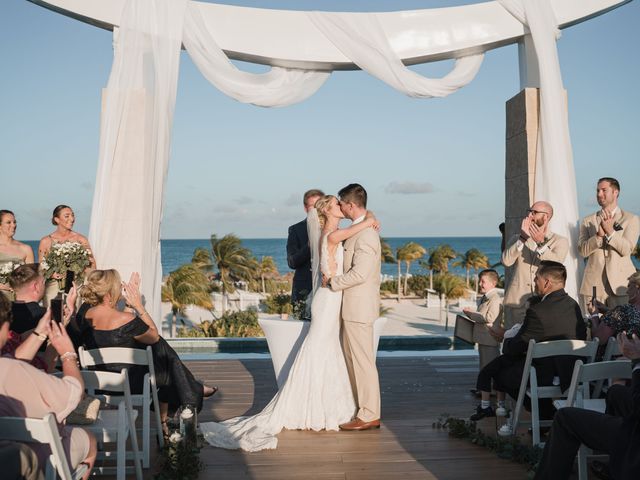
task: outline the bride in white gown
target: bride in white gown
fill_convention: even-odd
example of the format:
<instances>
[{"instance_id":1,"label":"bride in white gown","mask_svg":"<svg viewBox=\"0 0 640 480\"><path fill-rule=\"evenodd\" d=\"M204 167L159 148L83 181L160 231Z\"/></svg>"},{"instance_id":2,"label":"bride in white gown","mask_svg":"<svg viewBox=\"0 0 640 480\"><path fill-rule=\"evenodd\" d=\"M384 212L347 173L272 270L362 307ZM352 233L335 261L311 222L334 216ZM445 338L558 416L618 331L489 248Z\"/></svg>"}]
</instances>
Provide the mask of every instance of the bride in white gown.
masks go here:
<instances>
[{"instance_id":1,"label":"bride in white gown","mask_svg":"<svg viewBox=\"0 0 640 480\"><path fill-rule=\"evenodd\" d=\"M261 412L251 417L237 417L218 423L201 423L200 428L206 440L215 447L253 451L277 448L277 435L282 429L297 430L337 430L340 424L350 421L356 413L356 407L340 342L340 312L343 293L320 287L322 273L329 278L343 273L343 254L342 241L368 227L379 228L375 217L369 213L363 222L344 229L338 229L339 220L344 218L336 197L328 195L316 201L315 209L310 210L308 216L308 226L313 268L313 296L311 306L311 326L291 368L285 384Z\"/></svg>"}]
</instances>

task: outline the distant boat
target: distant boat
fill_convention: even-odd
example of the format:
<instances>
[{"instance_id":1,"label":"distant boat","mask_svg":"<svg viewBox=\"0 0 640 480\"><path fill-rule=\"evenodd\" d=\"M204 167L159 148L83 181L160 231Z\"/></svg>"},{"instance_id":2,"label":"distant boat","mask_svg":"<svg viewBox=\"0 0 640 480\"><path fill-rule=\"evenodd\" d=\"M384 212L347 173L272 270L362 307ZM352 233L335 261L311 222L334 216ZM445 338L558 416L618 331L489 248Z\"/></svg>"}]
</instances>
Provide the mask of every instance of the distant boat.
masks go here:
<instances>
[{"instance_id":1,"label":"distant boat","mask_svg":"<svg viewBox=\"0 0 640 480\"><path fill-rule=\"evenodd\" d=\"M217 42L230 58L258 63L285 67L324 70L346 70L358 68L316 29L304 11L297 11L251 8L200 2L194 2L200 10L205 21ZM520 41L525 33L523 25L513 17L496 1L455 7L376 13L393 49L407 65L450 59L483 52ZM125 0L26 0L72 18L109 30L119 25ZM627 0L551 0L560 28L565 28L597 16L631 1ZM348 13L357 17L366 13Z\"/></svg>"}]
</instances>

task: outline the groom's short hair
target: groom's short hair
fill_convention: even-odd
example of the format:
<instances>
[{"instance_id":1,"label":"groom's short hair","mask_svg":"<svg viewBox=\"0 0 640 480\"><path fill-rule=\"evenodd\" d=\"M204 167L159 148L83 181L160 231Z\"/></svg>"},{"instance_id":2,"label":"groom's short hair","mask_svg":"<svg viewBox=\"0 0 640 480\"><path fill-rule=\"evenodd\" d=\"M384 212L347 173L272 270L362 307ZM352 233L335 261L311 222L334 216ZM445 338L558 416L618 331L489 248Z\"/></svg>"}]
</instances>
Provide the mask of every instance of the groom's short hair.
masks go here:
<instances>
[{"instance_id":1,"label":"groom's short hair","mask_svg":"<svg viewBox=\"0 0 640 480\"><path fill-rule=\"evenodd\" d=\"M338 193L340 200L343 201L353 203L362 208L367 208L367 193L365 189L359 184L354 183L348 185L340 190Z\"/></svg>"}]
</instances>

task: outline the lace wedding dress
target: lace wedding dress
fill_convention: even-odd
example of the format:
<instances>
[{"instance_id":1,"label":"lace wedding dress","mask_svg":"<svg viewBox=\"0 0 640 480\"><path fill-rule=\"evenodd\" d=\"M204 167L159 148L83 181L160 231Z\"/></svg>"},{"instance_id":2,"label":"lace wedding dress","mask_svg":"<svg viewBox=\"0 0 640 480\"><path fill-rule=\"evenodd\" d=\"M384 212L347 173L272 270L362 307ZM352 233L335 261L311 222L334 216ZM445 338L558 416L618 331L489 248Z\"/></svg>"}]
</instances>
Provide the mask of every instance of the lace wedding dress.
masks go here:
<instances>
[{"instance_id":1,"label":"lace wedding dress","mask_svg":"<svg viewBox=\"0 0 640 480\"><path fill-rule=\"evenodd\" d=\"M356 411L353 395L339 338L342 292L333 292L327 288L317 288L311 303L312 319L310 329L295 359L285 384L264 409L255 416L234 418L220 423L201 423L200 428L205 438L211 445L223 448L253 451L277 448L277 435L282 429L321 430L338 430L339 425L352 419ZM321 243L320 268L322 272L328 272L327 240L325 235ZM338 244L335 257L338 275L343 272L343 248Z\"/></svg>"}]
</instances>

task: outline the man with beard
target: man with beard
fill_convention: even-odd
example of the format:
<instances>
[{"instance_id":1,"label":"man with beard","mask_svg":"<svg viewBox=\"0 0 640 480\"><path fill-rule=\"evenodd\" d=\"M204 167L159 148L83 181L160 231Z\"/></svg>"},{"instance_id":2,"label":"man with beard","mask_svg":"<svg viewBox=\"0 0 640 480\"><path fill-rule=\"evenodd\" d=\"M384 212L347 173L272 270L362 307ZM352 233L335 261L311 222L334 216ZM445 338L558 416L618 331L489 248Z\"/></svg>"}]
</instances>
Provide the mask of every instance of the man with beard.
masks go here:
<instances>
[{"instance_id":1,"label":"man with beard","mask_svg":"<svg viewBox=\"0 0 640 480\"><path fill-rule=\"evenodd\" d=\"M512 237L508 243L502 255L502 262L505 268L511 268L511 281L506 285L504 301L504 326L507 330L514 325L523 321L527 307L527 302L534 293L534 278L541 261L554 261L562 264L568 252L569 244L567 238L554 233L549 230L549 223L553 214L553 209L550 203L543 201L537 201L529 208L526 215L522 221L520 232Z\"/></svg>"},{"instance_id":2,"label":"man with beard","mask_svg":"<svg viewBox=\"0 0 640 480\"><path fill-rule=\"evenodd\" d=\"M631 258L632 253L637 244L640 232L640 219L635 214L621 209L618 204L620 185L616 179L609 177L600 178L597 185L597 201L602 210L586 217L581 223L578 247L580 253L587 261L583 279L580 290L582 305L586 312L587 303L592 300L594 288L596 300L610 307L627 304L628 300L627 291L627 280L636 270Z\"/></svg>"}]
</instances>

